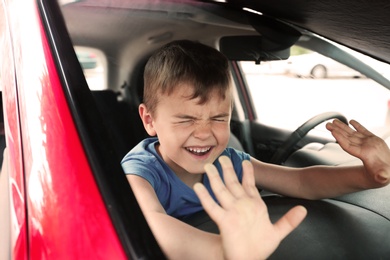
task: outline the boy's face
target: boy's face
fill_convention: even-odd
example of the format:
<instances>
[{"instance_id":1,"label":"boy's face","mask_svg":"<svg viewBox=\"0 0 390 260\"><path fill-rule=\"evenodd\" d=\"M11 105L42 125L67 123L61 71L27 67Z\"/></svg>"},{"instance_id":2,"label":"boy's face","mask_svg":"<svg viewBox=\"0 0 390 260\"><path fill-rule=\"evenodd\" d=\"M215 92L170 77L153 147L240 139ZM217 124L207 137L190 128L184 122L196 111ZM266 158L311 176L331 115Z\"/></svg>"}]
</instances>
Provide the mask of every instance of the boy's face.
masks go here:
<instances>
[{"instance_id":1,"label":"boy's face","mask_svg":"<svg viewBox=\"0 0 390 260\"><path fill-rule=\"evenodd\" d=\"M227 146L230 134L231 102L231 95L229 89L224 100L219 96L218 92L211 93L207 102L203 104L198 104L199 99L189 99L192 93L192 88L187 85L182 85L173 93L169 95L161 95L154 115L149 114L143 118L146 129L150 135L158 135L160 146L156 148L164 160L176 174L190 173L195 174L204 173L204 164L214 162Z\"/></svg>"}]
</instances>

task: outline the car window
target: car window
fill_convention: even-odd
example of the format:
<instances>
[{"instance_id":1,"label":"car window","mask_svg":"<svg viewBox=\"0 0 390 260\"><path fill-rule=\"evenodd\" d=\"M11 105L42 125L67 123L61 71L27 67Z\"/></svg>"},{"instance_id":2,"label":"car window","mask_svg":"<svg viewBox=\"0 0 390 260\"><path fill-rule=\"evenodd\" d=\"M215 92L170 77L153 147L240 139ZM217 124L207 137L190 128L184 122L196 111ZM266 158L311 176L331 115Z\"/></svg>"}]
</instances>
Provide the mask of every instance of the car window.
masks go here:
<instances>
[{"instance_id":1,"label":"car window","mask_svg":"<svg viewBox=\"0 0 390 260\"><path fill-rule=\"evenodd\" d=\"M294 45L291 51L290 59L262 62L259 66L252 62L239 62L251 93L255 111L259 122L271 126L289 130L295 129L312 117L324 112L339 112L345 115L348 120L355 119L361 122L370 129L382 131L390 125L389 113L390 103L390 91L381 85L350 68L320 54ZM372 61L372 67L376 67L382 73L389 69L379 62ZM323 125L316 129L315 134L329 136Z\"/></svg>"},{"instance_id":2,"label":"car window","mask_svg":"<svg viewBox=\"0 0 390 260\"><path fill-rule=\"evenodd\" d=\"M84 75L87 81L88 85L91 90L102 90L107 89L107 65L106 58L102 51L95 48L79 46L75 46L75 51L78 59L83 70Z\"/></svg>"}]
</instances>

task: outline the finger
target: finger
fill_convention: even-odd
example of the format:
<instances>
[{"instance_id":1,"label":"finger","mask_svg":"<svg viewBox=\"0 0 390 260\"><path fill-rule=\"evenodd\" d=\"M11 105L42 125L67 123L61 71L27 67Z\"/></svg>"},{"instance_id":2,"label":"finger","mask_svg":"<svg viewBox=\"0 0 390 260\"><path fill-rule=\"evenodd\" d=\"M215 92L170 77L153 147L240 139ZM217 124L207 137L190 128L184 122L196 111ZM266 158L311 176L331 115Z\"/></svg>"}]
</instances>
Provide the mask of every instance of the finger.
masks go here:
<instances>
[{"instance_id":1,"label":"finger","mask_svg":"<svg viewBox=\"0 0 390 260\"><path fill-rule=\"evenodd\" d=\"M365 135L361 133L356 131L338 120L335 120L334 123L330 123L327 125L327 129L331 131L332 134L341 146L346 148L350 146L358 146L362 143L362 139L366 137Z\"/></svg>"},{"instance_id":2,"label":"finger","mask_svg":"<svg viewBox=\"0 0 390 260\"><path fill-rule=\"evenodd\" d=\"M355 142L359 143L361 138L367 137L368 136L372 136L373 134L363 126L355 120L350 120L350 122L349 122L354 129L337 120L339 122L335 122L336 127L335 131L339 132L349 139L353 142Z\"/></svg>"},{"instance_id":3,"label":"finger","mask_svg":"<svg viewBox=\"0 0 390 260\"><path fill-rule=\"evenodd\" d=\"M355 120L350 121L351 125L357 130L355 130L350 127L344 127L343 129L339 130L334 130L332 133L333 135L343 148L344 147L351 147L355 146L356 147L360 147L363 142L365 142L366 138L374 135Z\"/></svg>"},{"instance_id":4,"label":"finger","mask_svg":"<svg viewBox=\"0 0 390 260\"><path fill-rule=\"evenodd\" d=\"M349 126L349 125L344 123L339 120L335 119L331 124L333 126L333 130L336 131L345 132L343 133L349 134L349 135L354 133L356 131Z\"/></svg>"},{"instance_id":5,"label":"finger","mask_svg":"<svg viewBox=\"0 0 390 260\"><path fill-rule=\"evenodd\" d=\"M334 138L338 141L341 139L347 139L350 134L352 134L353 133L349 133L349 129L348 132L344 130L341 127L337 126L334 122L332 123L327 123L326 128L330 131Z\"/></svg>"},{"instance_id":6,"label":"finger","mask_svg":"<svg viewBox=\"0 0 390 260\"><path fill-rule=\"evenodd\" d=\"M222 206L225 207L229 205L234 202L234 198L230 192L222 181L217 169L214 165L210 164L206 164L205 166L205 170L208 177L209 178L211 187L217 199Z\"/></svg>"},{"instance_id":7,"label":"finger","mask_svg":"<svg viewBox=\"0 0 390 260\"><path fill-rule=\"evenodd\" d=\"M282 240L283 239L297 227L303 220L306 216L307 214L307 210L302 206L296 206L288 211L284 216L275 223L274 228L275 226L275 230L279 235Z\"/></svg>"},{"instance_id":8,"label":"finger","mask_svg":"<svg viewBox=\"0 0 390 260\"><path fill-rule=\"evenodd\" d=\"M243 172L243 178L242 185L245 190L246 193L251 197L260 197L260 194L257 188L255 183L254 172L253 166L251 162L247 160L246 160L242 162Z\"/></svg>"},{"instance_id":9,"label":"finger","mask_svg":"<svg viewBox=\"0 0 390 260\"><path fill-rule=\"evenodd\" d=\"M326 127L330 130L329 128L333 129L338 127L339 123L342 123L343 124L340 120L336 119L330 122L326 123Z\"/></svg>"},{"instance_id":10,"label":"finger","mask_svg":"<svg viewBox=\"0 0 390 260\"><path fill-rule=\"evenodd\" d=\"M201 203L204 209L210 217L211 219L217 223L218 223L221 218L222 215L223 217L224 212L223 208L220 207L211 196L207 189L205 188L203 184L199 183L196 183L193 188Z\"/></svg>"},{"instance_id":11,"label":"finger","mask_svg":"<svg viewBox=\"0 0 390 260\"><path fill-rule=\"evenodd\" d=\"M224 182L226 186L233 196L237 198L240 198L245 195L245 192L242 186L239 182L233 166L231 160L226 156L221 156L220 158L219 156L219 161L223 170Z\"/></svg>"},{"instance_id":12,"label":"finger","mask_svg":"<svg viewBox=\"0 0 390 260\"><path fill-rule=\"evenodd\" d=\"M385 171L382 171L380 172L374 176L375 181L380 184L385 185L389 184L390 178L390 176L389 172Z\"/></svg>"},{"instance_id":13,"label":"finger","mask_svg":"<svg viewBox=\"0 0 390 260\"><path fill-rule=\"evenodd\" d=\"M365 135L371 136L374 134L372 133L362 125L358 122L355 120L351 120L350 123L356 130L356 131Z\"/></svg>"}]
</instances>

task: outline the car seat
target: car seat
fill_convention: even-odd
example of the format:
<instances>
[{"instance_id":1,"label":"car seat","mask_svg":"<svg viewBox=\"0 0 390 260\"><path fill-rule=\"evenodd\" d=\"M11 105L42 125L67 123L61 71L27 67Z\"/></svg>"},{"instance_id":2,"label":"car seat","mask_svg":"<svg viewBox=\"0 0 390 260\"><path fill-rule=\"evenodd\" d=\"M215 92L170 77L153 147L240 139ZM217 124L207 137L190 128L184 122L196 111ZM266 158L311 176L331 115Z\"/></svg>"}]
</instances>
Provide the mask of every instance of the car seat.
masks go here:
<instances>
[{"instance_id":1,"label":"car seat","mask_svg":"<svg viewBox=\"0 0 390 260\"><path fill-rule=\"evenodd\" d=\"M111 131L113 143L120 158L120 160L137 144L147 136L147 134L144 129L142 122L138 114L138 108L131 106L127 102L119 100L119 94L111 90L102 90L98 91L91 91L100 112L109 131Z\"/></svg>"}]
</instances>

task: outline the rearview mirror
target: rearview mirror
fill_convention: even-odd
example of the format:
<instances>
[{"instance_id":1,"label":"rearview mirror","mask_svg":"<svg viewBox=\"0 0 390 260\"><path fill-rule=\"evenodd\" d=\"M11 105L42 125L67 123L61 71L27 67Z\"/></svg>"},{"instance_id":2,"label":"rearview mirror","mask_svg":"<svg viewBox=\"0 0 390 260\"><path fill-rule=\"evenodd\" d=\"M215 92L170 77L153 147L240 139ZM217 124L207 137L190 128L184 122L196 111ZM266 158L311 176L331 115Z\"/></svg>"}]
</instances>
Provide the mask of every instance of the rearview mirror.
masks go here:
<instances>
[{"instance_id":1,"label":"rearview mirror","mask_svg":"<svg viewBox=\"0 0 390 260\"><path fill-rule=\"evenodd\" d=\"M253 35L248 36L228 36L220 38L220 50L229 60L242 61L254 61L259 64L261 61L284 60L288 59L290 55L290 48L280 49L278 45L276 48L272 48L272 44L270 44L270 41L266 39L261 36Z\"/></svg>"}]
</instances>

